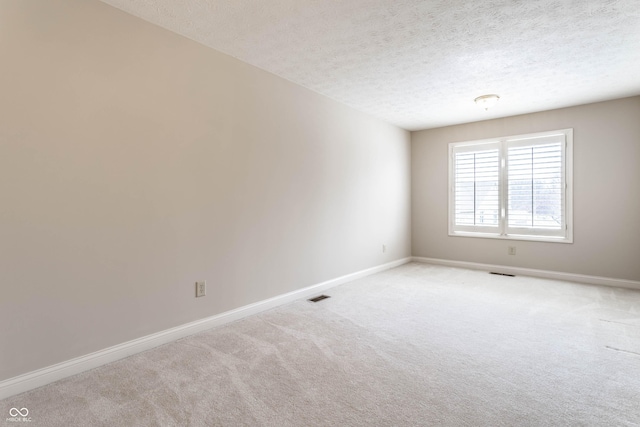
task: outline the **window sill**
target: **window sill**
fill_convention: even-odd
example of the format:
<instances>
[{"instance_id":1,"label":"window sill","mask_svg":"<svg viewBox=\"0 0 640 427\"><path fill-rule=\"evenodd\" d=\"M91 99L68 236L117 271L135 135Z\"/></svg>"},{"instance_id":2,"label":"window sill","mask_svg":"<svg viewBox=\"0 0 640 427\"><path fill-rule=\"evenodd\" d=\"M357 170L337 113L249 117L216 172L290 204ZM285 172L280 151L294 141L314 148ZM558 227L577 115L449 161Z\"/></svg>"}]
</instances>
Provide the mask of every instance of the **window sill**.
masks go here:
<instances>
[{"instance_id":1,"label":"window sill","mask_svg":"<svg viewBox=\"0 0 640 427\"><path fill-rule=\"evenodd\" d=\"M543 236L527 235L504 235L496 233L466 232L458 231L460 232L450 232L447 234L451 237L469 237L476 238L495 239L504 240L527 241L554 243L559 243L572 244L573 242L572 236L571 238L563 237Z\"/></svg>"}]
</instances>

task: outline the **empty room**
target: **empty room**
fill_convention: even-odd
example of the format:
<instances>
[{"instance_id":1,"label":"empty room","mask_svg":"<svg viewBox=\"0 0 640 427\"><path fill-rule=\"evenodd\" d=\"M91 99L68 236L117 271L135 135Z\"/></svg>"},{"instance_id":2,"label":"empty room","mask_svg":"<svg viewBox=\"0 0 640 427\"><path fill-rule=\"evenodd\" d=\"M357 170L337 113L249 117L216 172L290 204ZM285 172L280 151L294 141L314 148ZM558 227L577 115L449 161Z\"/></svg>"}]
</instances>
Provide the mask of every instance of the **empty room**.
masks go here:
<instances>
[{"instance_id":1,"label":"empty room","mask_svg":"<svg viewBox=\"0 0 640 427\"><path fill-rule=\"evenodd\" d=\"M639 426L640 417L640 0L322 1L298 0L0 0L0 424L13 426L373 426Z\"/></svg>"}]
</instances>

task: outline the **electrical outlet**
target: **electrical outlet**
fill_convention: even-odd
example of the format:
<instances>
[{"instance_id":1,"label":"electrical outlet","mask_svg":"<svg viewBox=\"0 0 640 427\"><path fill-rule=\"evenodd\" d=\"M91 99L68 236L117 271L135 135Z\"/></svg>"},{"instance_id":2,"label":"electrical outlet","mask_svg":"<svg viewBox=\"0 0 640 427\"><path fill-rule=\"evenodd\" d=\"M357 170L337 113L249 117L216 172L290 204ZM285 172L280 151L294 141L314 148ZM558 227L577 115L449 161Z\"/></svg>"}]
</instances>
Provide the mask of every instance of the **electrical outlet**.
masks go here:
<instances>
[{"instance_id":1,"label":"electrical outlet","mask_svg":"<svg viewBox=\"0 0 640 427\"><path fill-rule=\"evenodd\" d=\"M516 247L514 246L509 246L508 249L508 254L511 255L516 255Z\"/></svg>"},{"instance_id":2,"label":"electrical outlet","mask_svg":"<svg viewBox=\"0 0 640 427\"><path fill-rule=\"evenodd\" d=\"M200 282L196 282L196 297L202 297L206 296L206 281L198 281Z\"/></svg>"},{"instance_id":3,"label":"electrical outlet","mask_svg":"<svg viewBox=\"0 0 640 427\"><path fill-rule=\"evenodd\" d=\"M386 251L386 245L383 244L382 247L382 252L385 253Z\"/></svg>"}]
</instances>

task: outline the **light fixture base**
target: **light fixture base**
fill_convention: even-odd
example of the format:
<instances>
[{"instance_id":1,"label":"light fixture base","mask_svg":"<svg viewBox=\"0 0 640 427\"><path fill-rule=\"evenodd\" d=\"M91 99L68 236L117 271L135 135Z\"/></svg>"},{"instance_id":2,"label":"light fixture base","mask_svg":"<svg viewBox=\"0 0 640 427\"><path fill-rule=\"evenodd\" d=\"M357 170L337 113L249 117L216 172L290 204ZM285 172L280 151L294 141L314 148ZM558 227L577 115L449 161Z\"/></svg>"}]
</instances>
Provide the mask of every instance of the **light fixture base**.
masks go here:
<instances>
[{"instance_id":1,"label":"light fixture base","mask_svg":"<svg viewBox=\"0 0 640 427\"><path fill-rule=\"evenodd\" d=\"M481 107L485 109L485 111L492 107L497 103L500 98L498 95L494 94L486 94L488 95L483 95L476 98L475 98L474 102Z\"/></svg>"}]
</instances>

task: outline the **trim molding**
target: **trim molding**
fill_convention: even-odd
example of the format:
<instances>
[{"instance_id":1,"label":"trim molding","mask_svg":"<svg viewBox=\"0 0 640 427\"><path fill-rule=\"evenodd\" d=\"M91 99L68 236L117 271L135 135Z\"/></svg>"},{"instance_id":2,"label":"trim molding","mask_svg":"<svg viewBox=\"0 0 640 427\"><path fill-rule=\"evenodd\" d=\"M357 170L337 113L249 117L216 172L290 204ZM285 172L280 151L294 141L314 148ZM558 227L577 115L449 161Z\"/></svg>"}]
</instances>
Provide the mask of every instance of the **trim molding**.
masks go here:
<instances>
[{"instance_id":1,"label":"trim molding","mask_svg":"<svg viewBox=\"0 0 640 427\"><path fill-rule=\"evenodd\" d=\"M492 271L509 274L538 277L543 278L576 282L595 285L600 285L640 290L640 281L636 281L595 276L577 274L553 271L516 267L460 261L420 257L412 257L412 261L455 267L486 271Z\"/></svg>"},{"instance_id":2,"label":"trim molding","mask_svg":"<svg viewBox=\"0 0 640 427\"><path fill-rule=\"evenodd\" d=\"M336 278L307 287L212 316L142 337L73 359L11 378L0 382L0 399L4 399L48 384L56 381L127 357L205 330L238 320L287 303L310 296L321 291L364 277L411 262L412 258L408 257Z\"/></svg>"}]
</instances>

